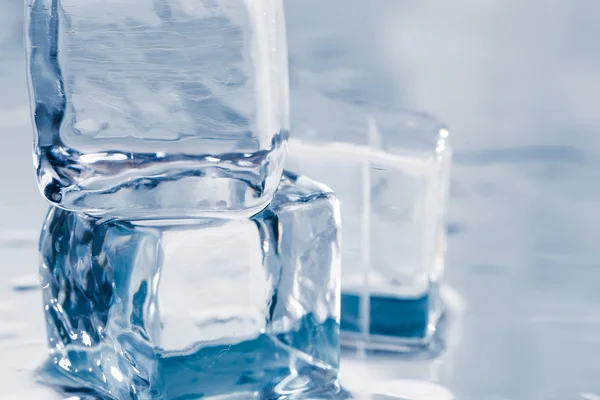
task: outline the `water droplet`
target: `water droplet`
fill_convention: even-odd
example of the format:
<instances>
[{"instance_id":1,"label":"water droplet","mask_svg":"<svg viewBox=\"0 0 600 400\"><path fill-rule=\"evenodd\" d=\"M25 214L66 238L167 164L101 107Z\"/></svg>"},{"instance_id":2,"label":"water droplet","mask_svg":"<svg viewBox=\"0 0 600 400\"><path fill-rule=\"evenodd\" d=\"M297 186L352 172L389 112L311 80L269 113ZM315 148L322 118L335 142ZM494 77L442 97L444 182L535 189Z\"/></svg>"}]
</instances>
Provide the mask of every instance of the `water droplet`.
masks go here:
<instances>
[{"instance_id":1,"label":"water droplet","mask_svg":"<svg viewBox=\"0 0 600 400\"><path fill-rule=\"evenodd\" d=\"M30 274L31 275L26 275L11 279L9 282L9 284L12 290L18 292L25 292L29 291L36 290L40 287L39 277L38 275Z\"/></svg>"}]
</instances>

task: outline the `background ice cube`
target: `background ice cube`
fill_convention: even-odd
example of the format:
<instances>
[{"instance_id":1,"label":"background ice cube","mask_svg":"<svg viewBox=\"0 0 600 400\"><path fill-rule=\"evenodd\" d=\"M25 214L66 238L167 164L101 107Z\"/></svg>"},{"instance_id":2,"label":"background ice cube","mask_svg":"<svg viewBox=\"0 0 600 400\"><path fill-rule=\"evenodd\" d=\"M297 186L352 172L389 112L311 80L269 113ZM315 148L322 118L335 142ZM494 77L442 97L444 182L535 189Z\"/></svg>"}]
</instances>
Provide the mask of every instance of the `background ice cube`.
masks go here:
<instances>
[{"instance_id":1,"label":"background ice cube","mask_svg":"<svg viewBox=\"0 0 600 400\"><path fill-rule=\"evenodd\" d=\"M440 218L445 206L443 199L436 190L440 182L437 176L439 165L427 156L411 155L393 155L378 149L341 142L322 143L292 139L290 143L289 169L315 178L332 186L340 199L344 233L343 270L342 281L345 289L359 290L365 283L365 263L369 265L369 280L373 285L372 290L390 294L418 297L426 293L438 243L436 235L442 228Z\"/></svg>"},{"instance_id":2,"label":"background ice cube","mask_svg":"<svg viewBox=\"0 0 600 400\"><path fill-rule=\"evenodd\" d=\"M291 139L287 168L312 177L332 186L340 200L344 226L344 238L342 288L342 330L357 332L360 340L368 337L371 344L386 342L385 347L410 352L431 345L441 311L437 288L443 272L445 257L445 222L446 195L451 153L447 143L448 132L434 119L415 113L372 108L368 111L355 111L349 130L361 131L365 145L357 144L353 135L344 140L345 130L339 128L332 136L326 129L330 126L316 119L312 122L317 139L306 137ZM374 340L375 335L385 335Z\"/></svg>"}]
</instances>

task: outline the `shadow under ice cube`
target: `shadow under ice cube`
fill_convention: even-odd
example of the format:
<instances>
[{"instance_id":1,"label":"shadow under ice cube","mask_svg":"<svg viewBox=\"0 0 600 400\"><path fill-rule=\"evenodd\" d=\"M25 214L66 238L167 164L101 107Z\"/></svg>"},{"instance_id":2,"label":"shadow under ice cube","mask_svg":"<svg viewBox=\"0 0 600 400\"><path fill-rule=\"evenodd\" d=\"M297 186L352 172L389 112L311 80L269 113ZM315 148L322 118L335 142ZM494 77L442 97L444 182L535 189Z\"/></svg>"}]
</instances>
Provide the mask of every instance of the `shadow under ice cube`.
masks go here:
<instances>
[{"instance_id":1,"label":"shadow under ice cube","mask_svg":"<svg viewBox=\"0 0 600 400\"><path fill-rule=\"evenodd\" d=\"M335 390L339 356L340 254L340 220L337 200L329 189L304 177L285 174L272 205L250 219L206 219L183 221L107 221L55 208L51 209L42 233L41 243L43 290L51 355L48 369L59 386L89 390L106 397L120 399L173 398L196 398L233 393L257 394L262 398Z\"/></svg>"}]
</instances>

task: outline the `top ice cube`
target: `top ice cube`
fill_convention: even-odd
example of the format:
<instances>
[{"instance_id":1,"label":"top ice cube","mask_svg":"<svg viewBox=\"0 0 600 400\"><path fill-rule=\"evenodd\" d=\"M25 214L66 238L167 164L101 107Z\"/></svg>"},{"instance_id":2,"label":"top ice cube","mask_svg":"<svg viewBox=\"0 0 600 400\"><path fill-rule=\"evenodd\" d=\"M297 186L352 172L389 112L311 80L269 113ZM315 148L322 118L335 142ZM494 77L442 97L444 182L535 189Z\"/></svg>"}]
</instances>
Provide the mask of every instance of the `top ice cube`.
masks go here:
<instances>
[{"instance_id":1,"label":"top ice cube","mask_svg":"<svg viewBox=\"0 0 600 400\"><path fill-rule=\"evenodd\" d=\"M63 208L99 215L106 214L119 217L172 217L221 213L246 216L259 212L271 199L281 176L288 132L288 89L286 40L281 0L141 0L129 1L107 0L28 0L27 49L31 100L35 131L35 165L40 189L49 201Z\"/></svg>"}]
</instances>

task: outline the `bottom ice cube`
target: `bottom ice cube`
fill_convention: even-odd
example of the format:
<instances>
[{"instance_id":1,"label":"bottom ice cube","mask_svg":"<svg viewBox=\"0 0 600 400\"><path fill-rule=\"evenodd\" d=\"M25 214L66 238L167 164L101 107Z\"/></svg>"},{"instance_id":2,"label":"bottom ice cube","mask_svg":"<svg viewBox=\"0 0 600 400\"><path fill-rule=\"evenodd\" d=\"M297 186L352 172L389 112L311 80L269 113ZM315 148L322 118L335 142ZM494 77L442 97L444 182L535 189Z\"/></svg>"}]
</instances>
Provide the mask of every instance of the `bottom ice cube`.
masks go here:
<instances>
[{"instance_id":1,"label":"bottom ice cube","mask_svg":"<svg viewBox=\"0 0 600 400\"><path fill-rule=\"evenodd\" d=\"M54 208L50 211L41 236L40 249L42 257L41 270L50 353L49 365L55 373L46 374L59 386L89 390L104 397L119 399L189 399L239 393L268 398L335 390L339 357L340 257L340 222L338 201L329 189L309 179L285 173L272 205L250 219L207 219L184 221L107 221Z\"/></svg>"}]
</instances>

